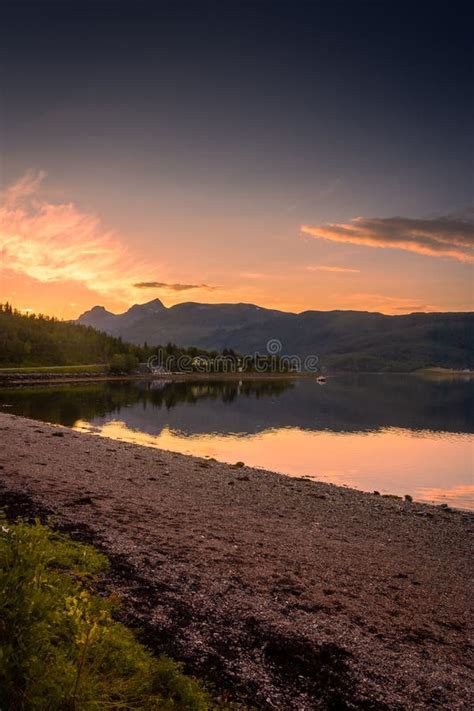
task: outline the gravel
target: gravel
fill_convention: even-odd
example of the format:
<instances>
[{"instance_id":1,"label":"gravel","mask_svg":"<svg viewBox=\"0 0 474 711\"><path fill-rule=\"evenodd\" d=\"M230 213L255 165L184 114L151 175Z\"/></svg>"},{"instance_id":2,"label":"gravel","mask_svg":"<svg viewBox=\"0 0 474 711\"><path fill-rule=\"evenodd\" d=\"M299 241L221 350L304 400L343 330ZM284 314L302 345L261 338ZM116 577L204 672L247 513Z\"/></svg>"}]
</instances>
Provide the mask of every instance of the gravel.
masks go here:
<instances>
[{"instance_id":1,"label":"gravel","mask_svg":"<svg viewBox=\"0 0 474 711\"><path fill-rule=\"evenodd\" d=\"M156 651L165 651L185 662L186 668L259 709L468 709L472 708L469 637L471 578L469 537L473 530L472 513L419 504L269 472L125 443L0 413L0 498L14 513L55 512L59 526L100 546L113 560L110 582L123 601L122 619L141 628L142 638Z\"/></svg>"}]
</instances>

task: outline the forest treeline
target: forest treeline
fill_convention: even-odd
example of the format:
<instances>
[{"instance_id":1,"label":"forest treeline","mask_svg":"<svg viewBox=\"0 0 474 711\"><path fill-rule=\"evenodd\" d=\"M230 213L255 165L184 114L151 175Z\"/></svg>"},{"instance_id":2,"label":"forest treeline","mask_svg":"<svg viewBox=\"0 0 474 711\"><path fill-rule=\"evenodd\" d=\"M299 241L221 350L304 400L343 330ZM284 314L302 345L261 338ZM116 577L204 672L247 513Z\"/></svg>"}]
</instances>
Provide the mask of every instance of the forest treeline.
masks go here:
<instances>
[{"instance_id":1,"label":"forest treeline","mask_svg":"<svg viewBox=\"0 0 474 711\"><path fill-rule=\"evenodd\" d=\"M201 357L210 361L222 356L238 359L238 355L231 350L225 350L221 353L193 347L180 347L171 343L161 346L135 345L89 327L43 315L26 314L13 308L10 303L0 304L0 367L47 367L101 364L108 365L113 372L130 372L141 362L162 363L164 367L173 370L179 369L180 361L191 365L194 359Z\"/></svg>"}]
</instances>

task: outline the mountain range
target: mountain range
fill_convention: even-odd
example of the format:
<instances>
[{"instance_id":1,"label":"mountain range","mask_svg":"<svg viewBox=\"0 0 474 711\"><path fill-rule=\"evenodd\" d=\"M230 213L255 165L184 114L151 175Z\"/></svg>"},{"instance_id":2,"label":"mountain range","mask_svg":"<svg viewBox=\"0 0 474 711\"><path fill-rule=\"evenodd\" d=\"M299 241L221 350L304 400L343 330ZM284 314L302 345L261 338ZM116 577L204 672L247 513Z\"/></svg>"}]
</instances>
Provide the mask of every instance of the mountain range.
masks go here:
<instances>
[{"instance_id":1,"label":"mountain range","mask_svg":"<svg viewBox=\"0 0 474 711\"><path fill-rule=\"evenodd\" d=\"M267 353L267 342L277 339L282 345L280 354L304 357L311 355L318 355L322 365L343 370L395 370L408 371L423 367L474 368L474 314L465 312L451 313L413 313L408 315L390 316L379 313L352 311L306 311L298 314L269 309L250 304L205 304L186 302L167 308L158 298L142 305L135 305L123 314L113 314L101 306L97 306L81 315L77 322L137 344L162 345L170 342L183 346L194 346L208 350L230 348L240 353Z\"/></svg>"}]
</instances>

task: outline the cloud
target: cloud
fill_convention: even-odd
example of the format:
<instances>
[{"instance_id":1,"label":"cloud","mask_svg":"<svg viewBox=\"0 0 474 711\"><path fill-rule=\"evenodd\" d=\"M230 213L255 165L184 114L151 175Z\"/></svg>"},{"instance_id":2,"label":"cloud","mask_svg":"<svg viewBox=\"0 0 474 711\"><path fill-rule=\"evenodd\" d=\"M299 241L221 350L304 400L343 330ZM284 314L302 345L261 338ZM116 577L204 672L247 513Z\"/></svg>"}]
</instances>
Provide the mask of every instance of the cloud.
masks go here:
<instances>
[{"instance_id":1,"label":"cloud","mask_svg":"<svg viewBox=\"0 0 474 711\"><path fill-rule=\"evenodd\" d=\"M310 265L305 267L306 270L312 272L321 271L325 272L342 273L360 273L359 269L334 266L328 266L324 265L316 266Z\"/></svg>"},{"instance_id":2,"label":"cloud","mask_svg":"<svg viewBox=\"0 0 474 711\"><path fill-rule=\"evenodd\" d=\"M33 171L29 171L17 181L6 189L2 195L5 207L13 207L20 201L36 192L46 175L43 171L41 171L35 174Z\"/></svg>"},{"instance_id":3,"label":"cloud","mask_svg":"<svg viewBox=\"0 0 474 711\"><path fill-rule=\"evenodd\" d=\"M40 184L44 177L43 173L34 174L30 172L11 186L1 195L0 212L0 271L9 271L32 278L43 283L64 282L75 282L93 291L127 301L135 293L129 284L150 278L152 269L156 274L157 264L146 263L128 248L115 232L105 229L97 215L81 211L72 203L54 204L39 197Z\"/></svg>"},{"instance_id":4,"label":"cloud","mask_svg":"<svg viewBox=\"0 0 474 711\"><path fill-rule=\"evenodd\" d=\"M318 239L323 239L335 242L349 243L378 248L395 248L435 257L446 257L464 262L474 262L474 222L460 217L447 216L434 219L415 219L403 217L383 218L357 217L346 223L331 223L319 226L301 225L301 231Z\"/></svg>"},{"instance_id":5,"label":"cloud","mask_svg":"<svg viewBox=\"0 0 474 711\"><path fill-rule=\"evenodd\" d=\"M266 279L271 277L271 275L261 272L243 271L245 272L240 272L239 275L241 278L248 279L257 280Z\"/></svg>"},{"instance_id":6,"label":"cloud","mask_svg":"<svg viewBox=\"0 0 474 711\"><path fill-rule=\"evenodd\" d=\"M344 308L351 309L371 311L393 314L403 314L419 312L430 312L441 310L430 304L418 301L413 297L395 296L371 292L369 293L355 293L348 295L344 295Z\"/></svg>"},{"instance_id":7,"label":"cloud","mask_svg":"<svg viewBox=\"0 0 474 711\"><path fill-rule=\"evenodd\" d=\"M165 289L171 291L178 292L192 290L196 289L210 291L216 290L219 287L212 286L205 284L194 284L172 283L153 281L148 282L140 282L133 284L133 287L140 289L150 289L148 288Z\"/></svg>"},{"instance_id":8,"label":"cloud","mask_svg":"<svg viewBox=\"0 0 474 711\"><path fill-rule=\"evenodd\" d=\"M409 303L399 306L393 307L394 312L407 313L427 312L434 309L432 307L426 304L420 303Z\"/></svg>"}]
</instances>

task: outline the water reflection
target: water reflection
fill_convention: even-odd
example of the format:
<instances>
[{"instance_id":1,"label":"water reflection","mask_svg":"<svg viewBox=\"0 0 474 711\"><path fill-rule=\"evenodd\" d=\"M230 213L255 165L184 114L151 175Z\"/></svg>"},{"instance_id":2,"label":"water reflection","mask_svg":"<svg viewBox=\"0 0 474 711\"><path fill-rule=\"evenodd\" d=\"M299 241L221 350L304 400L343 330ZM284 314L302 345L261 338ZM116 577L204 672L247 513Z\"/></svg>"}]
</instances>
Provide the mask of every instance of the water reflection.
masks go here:
<instances>
[{"instance_id":1,"label":"water reflection","mask_svg":"<svg viewBox=\"0 0 474 711\"><path fill-rule=\"evenodd\" d=\"M109 436L228 461L243 460L247 463L295 475L304 475L368 490L412 495L419 500L445 501L458 506L470 506L469 497L472 493L472 450L474 383L469 380L424 379L413 376L360 376L329 379L322 388L313 380L191 382L111 383L0 390L0 404L11 405L7 411L33 418L77 427Z\"/></svg>"}]
</instances>

